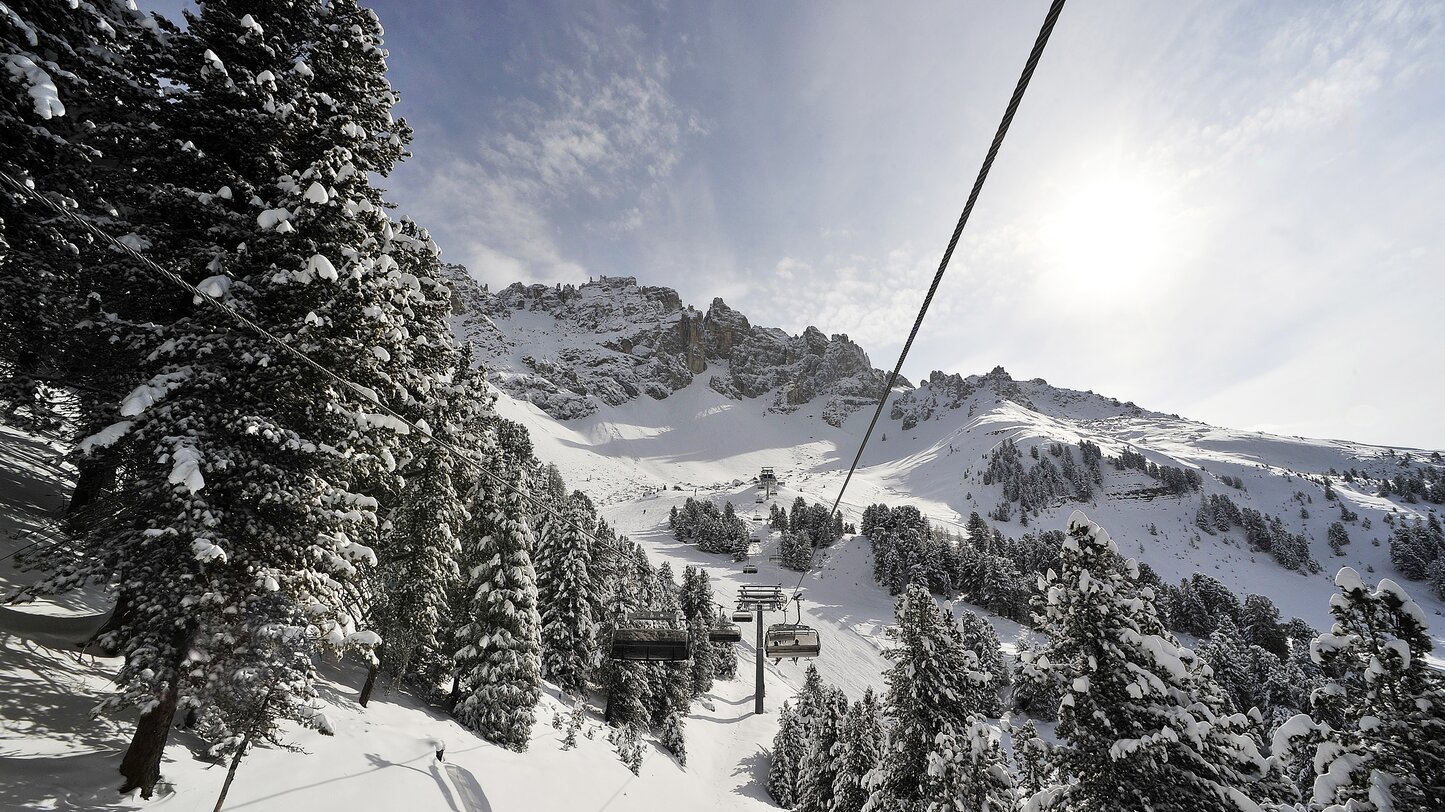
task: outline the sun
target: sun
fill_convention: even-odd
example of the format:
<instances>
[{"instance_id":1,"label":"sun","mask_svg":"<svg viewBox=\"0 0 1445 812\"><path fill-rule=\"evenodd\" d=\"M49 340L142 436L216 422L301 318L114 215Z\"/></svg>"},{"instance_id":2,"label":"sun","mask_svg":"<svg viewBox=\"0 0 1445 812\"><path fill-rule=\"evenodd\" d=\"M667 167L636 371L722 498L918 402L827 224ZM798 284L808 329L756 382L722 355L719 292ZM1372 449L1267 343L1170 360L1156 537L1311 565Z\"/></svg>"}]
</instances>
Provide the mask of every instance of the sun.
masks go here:
<instances>
[{"instance_id":1,"label":"sun","mask_svg":"<svg viewBox=\"0 0 1445 812\"><path fill-rule=\"evenodd\" d=\"M1040 221L1040 246L1044 264L1042 281L1060 295L1097 304L1134 301L1156 288L1168 248L1168 219L1162 185L1140 174L1112 172L1082 178L1064 187L1057 204Z\"/></svg>"}]
</instances>

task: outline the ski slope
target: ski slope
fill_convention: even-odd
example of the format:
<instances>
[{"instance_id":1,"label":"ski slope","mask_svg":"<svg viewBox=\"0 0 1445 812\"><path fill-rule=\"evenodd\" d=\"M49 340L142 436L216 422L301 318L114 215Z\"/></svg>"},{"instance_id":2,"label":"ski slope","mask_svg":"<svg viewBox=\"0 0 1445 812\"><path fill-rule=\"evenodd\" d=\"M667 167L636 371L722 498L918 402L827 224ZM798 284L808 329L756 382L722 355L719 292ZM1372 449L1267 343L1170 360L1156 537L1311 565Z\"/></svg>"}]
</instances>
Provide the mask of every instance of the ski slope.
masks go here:
<instances>
[{"instance_id":1,"label":"ski slope","mask_svg":"<svg viewBox=\"0 0 1445 812\"><path fill-rule=\"evenodd\" d=\"M552 718L568 708L550 685L538 712L530 751L518 755L489 745L412 696L382 691L365 710L355 702L364 674L356 662L326 663L322 670L336 736L291 729L285 740L300 752L258 746L244 761L225 808L343 810L766 809L766 751L776 730L777 710L802 682L805 663L765 663L767 714L752 714L753 627L744 625L737 680L720 683L687 719L687 766L650 744L641 775L634 777L616 757L595 714L575 750L563 751ZM777 539L763 524L769 510L751 481L762 466L773 466L783 484L771 501L788 507L796 496L831 504L870 415L859 411L835 429L806 406L789 415L766 411L763 400L730 400L698 381L663 400L645 398L562 423L525 402L499 394L498 412L528 427L539 458L558 464L570 486L591 494L617 530L644 545L655 563L708 568L718 600L728 604L743 583L795 585L799 576L770 562ZM904 432L897 421L883 421L842 503L850 521L869 503L914 504L937 522L961 527L971 510L985 513L998 499L997 487L980 484L988 451L1007 438L1026 446L1091 439L1109 455L1127 446L1158 462L1204 470L1206 492L1226 492L1242 504L1282 514L1299 491L1313 494L1313 517L1301 525L1320 539L1331 514L1307 474L1379 464L1382 449L1345 442L1304 440L1225 430L1153 413L1124 414L1071 399L1051 410L1037 391L1031 409L987 391ZM225 774L186 734L176 734L166 756L164 794L149 804L113 792L130 722L89 716L118 663L76 650L107 609L98 594L83 593L0 611L0 808L210 810ZM1357 537L1342 559L1315 543L1323 574L1291 573L1225 535L1193 540L1196 496L1135 500L1104 497L1081 507L1122 545L1173 580L1200 569L1238 590L1268 594L1285 613L1324 627L1332 588L1328 574L1347 563L1376 579L1390 574L1387 548ZM873 584L866 539L849 537L819 552L815 569L803 578L802 621L818 627L824 651L816 663L826 679L855 699L868 687L883 688L885 631L892 620L892 599ZM58 444L0 427L0 557L36 540L63 507L71 475ZM738 563L676 541L666 527L667 512L690 497L732 502L762 542L755 575L744 576ZM1335 481L1336 491L1350 508L1375 519L1376 536L1385 539L1384 513L1414 510ZM1046 510L1031 526L1001 525L1007 534L1060 527L1075 503ZM1122 492L1147 481L1140 472L1106 469L1105 494ZM1440 603L1425 596L1422 584L1406 584L1431 616L1437 646L1445 629ZM992 619L1006 650L1029 632L1013 623ZM31 578L0 561L0 588L7 589ZM1245 480L1242 493L1220 483L1225 474Z\"/></svg>"},{"instance_id":2,"label":"ski slope","mask_svg":"<svg viewBox=\"0 0 1445 812\"><path fill-rule=\"evenodd\" d=\"M1048 387L1031 393L1034 410L981 389L966 403L902 432L898 421L881 420L842 501L846 519L856 522L869 503L912 504L936 522L960 531L972 511L985 515L1000 501L1000 486L981 483L989 452L1008 439L1021 448L1090 440L1111 456L1130 448L1156 463L1200 470L1205 494L1224 493L1241 506L1281 516L1292 531L1305 533L1322 571L1311 575L1284 569L1269 556L1251 551L1238 529L1214 536L1199 533L1193 522L1200 494L1130 499L1123 495L1153 482L1143 472L1104 467L1103 493L1090 503L1060 502L1025 527L1016 521L996 525L1008 536L1062 527L1072 509L1081 508L1110 531L1125 553L1147 562L1170 582L1204 571L1240 593L1268 594L1286 618L1297 615L1318 628L1327 627L1333 573L1346 564L1375 579L1392 576L1385 514L1402 521L1425 517L1432 506L1391 501L1335 476L1333 486L1339 502L1373 523L1369 530L1349 526L1353 542L1337 557L1325 543L1326 529L1340 514L1313 478L1352 468L1377 475L1391 468L1383 448L1342 441L1293 438L1224 429L1157 413L1126 414ZM871 415L857 411L836 429L822 421L811 403L791 415L767 411L768 398L734 401L696 381L664 400L641 399L575 420L556 421L529 403L498 394L498 411L529 428L539 457L557 463L573 486L590 493L621 531L662 552L672 540L660 526L668 508L697 492L732 501L740 514L748 515L758 490L748 486L763 465L773 467L784 486L777 498L786 508L795 496L832 505ZM1424 583L1404 583L1435 618L1445 618L1441 602L1428 596ZM1243 490L1224 484L1223 476L1240 479ZM1431 625L1437 640L1445 629L1444 620ZM640 513L646 500L656 500L657 508Z\"/></svg>"}]
</instances>

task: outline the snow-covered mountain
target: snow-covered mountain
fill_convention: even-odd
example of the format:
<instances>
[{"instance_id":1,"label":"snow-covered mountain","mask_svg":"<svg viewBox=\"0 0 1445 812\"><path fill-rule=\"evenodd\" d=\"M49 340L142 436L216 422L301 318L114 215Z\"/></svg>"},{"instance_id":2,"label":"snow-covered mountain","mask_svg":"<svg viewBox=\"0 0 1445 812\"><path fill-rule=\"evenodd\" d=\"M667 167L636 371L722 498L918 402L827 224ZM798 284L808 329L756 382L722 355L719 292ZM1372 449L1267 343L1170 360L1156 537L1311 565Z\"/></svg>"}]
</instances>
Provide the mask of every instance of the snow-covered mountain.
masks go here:
<instances>
[{"instance_id":1,"label":"snow-covered mountain","mask_svg":"<svg viewBox=\"0 0 1445 812\"><path fill-rule=\"evenodd\" d=\"M1406 495L1397 483L1441 482L1445 475L1439 452L1263 434L1215 427L1103 395L1052 386L1042 379L1017 380L999 367L981 376L935 372L916 387L904 382L895 391L843 502L854 521L868 503L914 504L937 523L960 529L975 511L1010 536L1062 527L1070 511L1079 506L1170 582L1203 570L1236 591L1270 595L1287 613L1324 625L1331 573L1346 563L1376 577L1400 577L1390 559L1389 537L1397 525L1429 518L1445 487ZM684 305L672 289L639 286L632 278L605 278L576 288L514 285L494 294L459 276L456 328L502 393L502 411L529 427L543 457L556 458L580 486L605 504L623 504L665 485L698 486L746 503L752 493L734 488L768 465L808 499L832 503L886 374L870 368L864 351L841 334L828 339L812 327L798 338L757 326L717 299L705 314ZM1257 515L1254 530L1215 513ZM1339 523L1350 543L1329 545L1330 526ZM1438 610L1428 584L1418 581L1413 590Z\"/></svg>"},{"instance_id":2,"label":"snow-covered mountain","mask_svg":"<svg viewBox=\"0 0 1445 812\"><path fill-rule=\"evenodd\" d=\"M893 622L893 599L875 583L868 539L850 536L820 552L813 570L801 577L772 560L779 540L763 526L770 506L751 481L763 465L775 467L783 486L769 501L787 507L795 498L832 503L871 414L863 406L884 381L855 344L811 331L798 338L755 327L719 301L705 315L684 307L673 292L612 278L573 290L513 287L494 294L460 283L455 328L491 372L501 415L526 426L539 458L558 464L570 486L591 494L611 526L641 544L654 562L707 569L718 601L730 604L743 584L803 584L800 619L819 630L818 671L852 698L883 687L885 631ZM960 529L975 510L1008 536L1060 529L1076 507L1110 531L1124 553L1146 562L1171 583L1201 570L1239 593L1267 594L1284 614L1326 628L1334 571L1348 563L1372 581L1399 576L1389 556L1393 527L1430 516L1441 475L1439 453L1223 429L997 370L976 377L936 373L918 386L897 388L842 504L851 522L871 503L912 504L937 523ZM719 682L687 715L687 765L650 745L639 777L619 762L599 720L591 715L577 749L565 750L552 719L566 716L571 702L547 685L526 754L489 745L426 704L399 691L384 691L364 710L354 700L365 671L354 661L323 664L322 689L336 733L328 737L287 724L283 739L305 753L260 746L245 760L226 808L573 809L776 809L764 790L779 707L799 689L806 663L764 661L768 713L752 715L752 643L738 645L739 679ZM89 721L86 713L107 690L120 661L74 651L107 610L98 593L89 590L0 612L0 682L14 688L1 698L0 808L142 808L146 803L114 794L115 770L128 730L113 720ZM0 426L0 592L29 581L6 556L40 539L63 507L73 474L61 444ZM690 497L733 502L752 536L764 539L749 575L727 556L705 553L667 531L667 513ZM167 752L162 800L168 810L211 809L224 776L189 734L177 734ZM1281 532L1300 539L1321 570L1283 566L1238 527L1202 529L1196 521L1202 506L1221 500L1278 520ZM1438 652L1445 629L1445 607L1422 581L1402 581L1426 612ZM1003 618L988 615L1009 653L1035 632ZM1326 540L1332 523L1345 527L1351 542L1336 553ZM810 396L788 398L788 382L803 382Z\"/></svg>"},{"instance_id":3,"label":"snow-covered mountain","mask_svg":"<svg viewBox=\"0 0 1445 812\"><path fill-rule=\"evenodd\" d=\"M687 304L671 288L640 286L632 277L604 277L577 287L515 284L494 293L475 285L458 266L452 267L460 336L471 342L499 388L563 420L591 415L601 405L619 406L642 396L663 399L701 377L718 393L735 400L766 398L771 409L782 413L821 400L824 419L834 426L854 410L872 403L886 380L886 373L872 368L867 355L845 335L827 336L812 326L796 337L776 328L760 327L716 297L704 313Z\"/></svg>"}]
</instances>

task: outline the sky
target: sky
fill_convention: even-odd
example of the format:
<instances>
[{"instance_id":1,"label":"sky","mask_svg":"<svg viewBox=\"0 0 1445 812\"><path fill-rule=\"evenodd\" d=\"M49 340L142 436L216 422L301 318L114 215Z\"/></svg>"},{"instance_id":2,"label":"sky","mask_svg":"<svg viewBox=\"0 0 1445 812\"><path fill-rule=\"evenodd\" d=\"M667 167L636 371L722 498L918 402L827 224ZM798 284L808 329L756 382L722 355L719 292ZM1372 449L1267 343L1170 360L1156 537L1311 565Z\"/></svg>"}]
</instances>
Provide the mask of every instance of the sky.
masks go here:
<instances>
[{"instance_id":1,"label":"sky","mask_svg":"<svg viewBox=\"0 0 1445 812\"><path fill-rule=\"evenodd\" d=\"M1041 378L1221 426L1445 450L1445 361L1435 352L1445 335L1445 6L1435 2L1075 1L1065 9L903 371L916 382L934 369L972 374L1003 365L1017 378ZM700 309L719 296L759 325L849 334L880 368L892 368L1049 4L1044 0L997 2L486 2L387 0L373 4L387 32L391 78L415 135L411 158L383 183L402 211L426 225L450 259L487 284L581 282L598 275L635 276L641 284L673 287Z\"/></svg>"}]
</instances>

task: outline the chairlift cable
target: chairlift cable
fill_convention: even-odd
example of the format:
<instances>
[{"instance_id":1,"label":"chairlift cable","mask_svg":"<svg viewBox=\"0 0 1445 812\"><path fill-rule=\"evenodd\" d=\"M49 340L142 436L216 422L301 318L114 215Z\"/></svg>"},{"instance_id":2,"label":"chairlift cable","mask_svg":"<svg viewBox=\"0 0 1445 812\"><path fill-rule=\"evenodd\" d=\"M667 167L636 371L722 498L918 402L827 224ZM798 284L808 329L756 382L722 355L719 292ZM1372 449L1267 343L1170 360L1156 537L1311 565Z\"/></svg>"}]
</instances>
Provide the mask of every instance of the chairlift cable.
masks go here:
<instances>
[{"instance_id":1,"label":"chairlift cable","mask_svg":"<svg viewBox=\"0 0 1445 812\"><path fill-rule=\"evenodd\" d=\"M875 411L829 514L830 520L837 512L845 491L858 466L864 451L934 297L987 177L1064 5L1065 0L1053 0L976 178L968 198L902 350L881 394ZM804 577L811 569L817 548L813 546L807 568L800 573L794 592L799 592Z\"/></svg>"}]
</instances>

